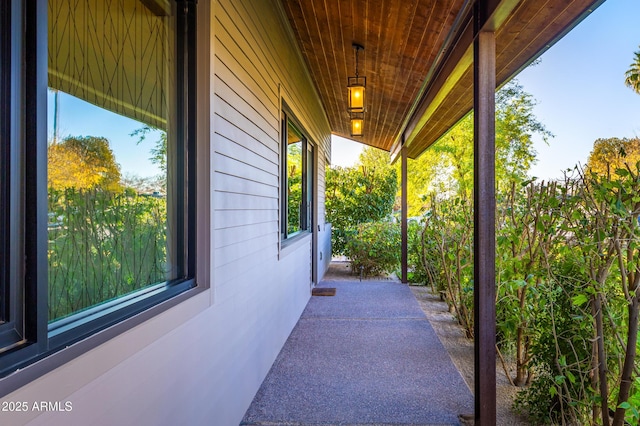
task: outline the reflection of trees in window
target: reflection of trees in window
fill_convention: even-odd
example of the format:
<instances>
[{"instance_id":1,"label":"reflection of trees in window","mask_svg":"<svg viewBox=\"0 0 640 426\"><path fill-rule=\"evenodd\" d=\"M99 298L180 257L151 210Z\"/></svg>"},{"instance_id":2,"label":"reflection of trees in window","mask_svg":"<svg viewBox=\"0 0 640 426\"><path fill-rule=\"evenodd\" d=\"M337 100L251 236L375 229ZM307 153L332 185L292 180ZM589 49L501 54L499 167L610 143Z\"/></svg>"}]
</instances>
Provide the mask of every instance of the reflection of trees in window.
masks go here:
<instances>
[{"instance_id":1,"label":"reflection of trees in window","mask_svg":"<svg viewBox=\"0 0 640 426\"><path fill-rule=\"evenodd\" d=\"M158 197L133 195L122 192L111 192L98 187L87 189L68 188L64 190L49 189L49 280L49 322L145 287L150 284L166 281L166 199Z\"/></svg>"},{"instance_id":2,"label":"reflection of trees in window","mask_svg":"<svg viewBox=\"0 0 640 426\"><path fill-rule=\"evenodd\" d=\"M195 125L195 43L186 42L195 38L196 2L176 1L49 0L44 2L18 1L0 2L0 131L0 297L0 378L12 373L29 382L33 377L20 372L24 367L83 339L88 349L104 341L91 335L117 324L116 333L131 327L137 321L129 319L146 310L151 316L166 309L161 303L195 286ZM142 127L149 129L148 139L161 139L150 152L149 147L137 146L131 130ZM130 183L150 189L145 194L130 187ZM52 366L73 356L73 351L48 365ZM42 106L47 89L48 109ZM60 137L60 128L72 136ZM45 56L49 61L33 60ZM53 137L47 145L47 133Z\"/></svg>"},{"instance_id":3,"label":"reflection of trees in window","mask_svg":"<svg viewBox=\"0 0 640 426\"><path fill-rule=\"evenodd\" d=\"M312 217L311 212L312 208L313 160L312 148L308 140L299 129L286 117L283 121L283 150L282 155L283 161L282 170L283 176L287 181L283 182L282 203L282 227L281 231L283 240L303 232L311 230Z\"/></svg>"},{"instance_id":4,"label":"reflection of trees in window","mask_svg":"<svg viewBox=\"0 0 640 426\"><path fill-rule=\"evenodd\" d=\"M117 191L121 189L120 182L120 168L106 138L90 136L86 137L68 137L61 142L48 145L48 187L53 189L60 190L68 188L82 189L99 188L108 191Z\"/></svg>"},{"instance_id":5,"label":"reflection of trees in window","mask_svg":"<svg viewBox=\"0 0 640 426\"><path fill-rule=\"evenodd\" d=\"M49 87L67 97L71 95L92 105L83 110L59 110L57 102L53 105L55 122L83 121L83 133L100 136L68 137L59 142L54 128L54 141L48 147L49 221L48 240L49 321L53 321L141 289L176 278L175 265L178 200L176 190L178 186L176 126L172 95L175 81L172 7L158 14L140 1L121 2L102 9L85 0L71 4L58 0L50 0L54 13L49 16ZM110 120L118 115L138 122L138 129L129 134L131 140L117 139L119 144L130 144L122 151L139 160L140 168L127 171L124 180L110 143L114 139L100 122ZM144 164L155 164L161 170L161 176L141 178L138 174ZM158 137L150 151L139 145L146 137ZM69 63L82 65L80 72Z\"/></svg>"},{"instance_id":6,"label":"reflection of trees in window","mask_svg":"<svg viewBox=\"0 0 640 426\"><path fill-rule=\"evenodd\" d=\"M166 173L167 169L167 132L161 131L159 138L154 142L154 146L150 151L151 157L149 157L150 162L158 166L163 173ZM131 136L135 136L139 137L137 144L142 143L150 132L159 130L160 129L146 125L131 133Z\"/></svg>"},{"instance_id":7,"label":"reflection of trees in window","mask_svg":"<svg viewBox=\"0 0 640 426\"><path fill-rule=\"evenodd\" d=\"M298 142L288 145L287 154L287 164L288 210L287 233L290 235L301 230L301 223L300 218L302 202L302 140Z\"/></svg>"}]
</instances>

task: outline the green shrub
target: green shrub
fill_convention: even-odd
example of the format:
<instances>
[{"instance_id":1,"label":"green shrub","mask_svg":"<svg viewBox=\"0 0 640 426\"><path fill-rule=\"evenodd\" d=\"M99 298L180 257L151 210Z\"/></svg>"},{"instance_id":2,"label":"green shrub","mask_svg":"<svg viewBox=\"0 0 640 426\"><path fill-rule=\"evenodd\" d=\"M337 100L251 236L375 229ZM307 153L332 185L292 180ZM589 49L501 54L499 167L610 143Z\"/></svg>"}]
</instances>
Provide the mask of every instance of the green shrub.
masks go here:
<instances>
[{"instance_id":1,"label":"green shrub","mask_svg":"<svg viewBox=\"0 0 640 426\"><path fill-rule=\"evenodd\" d=\"M424 241L425 233L424 224L416 221L408 221L408 242L408 271L407 278L412 284L421 285L433 284L432 281L435 271L435 262L432 262L432 257L433 251L428 247L428 243Z\"/></svg>"},{"instance_id":2,"label":"green shrub","mask_svg":"<svg viewBox=\"0 0 640 426\"><path fill-rule=\"evenodd\" d=\"M351 261L352 269L356 274L362 272L364 276L376 275L392 271L396 268L400 260L400 228L398 224L387 222L372 222L358 225L356 234L348 240L346 247L346 252Z\"/></svg>"},{"instance_id":3,"label":"green shrub","mask_svg":"<svg viewBox=\"0 0 640 426\"><path fill-rule=\"evenodd\" d=\"M168 260L166 228L167 224L166 200L162 198L148 197L103 191L98 189L57 191L49 189L48 271L49 293L49 320L53 321L104 302L141 289L147 286L167 280L170 267Z\"/></svg>"}]
</instances>

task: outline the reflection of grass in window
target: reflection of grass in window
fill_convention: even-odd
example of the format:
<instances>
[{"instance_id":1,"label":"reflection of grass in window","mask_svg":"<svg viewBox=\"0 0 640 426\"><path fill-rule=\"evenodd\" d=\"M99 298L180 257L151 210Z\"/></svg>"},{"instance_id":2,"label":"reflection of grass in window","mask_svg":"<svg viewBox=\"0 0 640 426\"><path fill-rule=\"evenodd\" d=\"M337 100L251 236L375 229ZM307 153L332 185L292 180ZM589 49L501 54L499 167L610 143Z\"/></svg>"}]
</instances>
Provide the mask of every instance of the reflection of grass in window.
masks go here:
<instances>
[{"instance_id":1,"label":"reflection of grass in window","mask_svg":"<svg viewBox=\"0 0 640 426\"><path fill-rule=\"evenodd\" d=\"M97 189L56 191L49 189L49 246L48 250L49 308L49 319L52 321L87 308L165 280L167 271L166 230L166 199L114 193Z\"/></svg>"}]
</instances>

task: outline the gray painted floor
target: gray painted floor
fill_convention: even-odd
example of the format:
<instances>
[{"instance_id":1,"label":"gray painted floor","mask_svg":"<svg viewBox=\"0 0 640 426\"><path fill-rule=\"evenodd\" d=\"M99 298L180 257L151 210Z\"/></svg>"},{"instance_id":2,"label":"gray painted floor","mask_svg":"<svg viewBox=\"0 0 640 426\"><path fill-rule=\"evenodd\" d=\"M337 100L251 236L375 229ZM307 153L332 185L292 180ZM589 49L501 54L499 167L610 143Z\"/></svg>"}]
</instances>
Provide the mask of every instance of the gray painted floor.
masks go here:
<instances>
[{"instance_id":1,"label":"gray painted floor","mask_svg":"<svg viewBox=\"0 0 640 426\"><path fill-rule=\"evenodd\" d=\"M408 287L394 281L324 281L319 287L337 287L336 295L329 297L312 297L301 318L289 337L245 415L242 425L459 425L458 414L473 414L473 397L462 379Z\"/></svg>"}]
</instances>

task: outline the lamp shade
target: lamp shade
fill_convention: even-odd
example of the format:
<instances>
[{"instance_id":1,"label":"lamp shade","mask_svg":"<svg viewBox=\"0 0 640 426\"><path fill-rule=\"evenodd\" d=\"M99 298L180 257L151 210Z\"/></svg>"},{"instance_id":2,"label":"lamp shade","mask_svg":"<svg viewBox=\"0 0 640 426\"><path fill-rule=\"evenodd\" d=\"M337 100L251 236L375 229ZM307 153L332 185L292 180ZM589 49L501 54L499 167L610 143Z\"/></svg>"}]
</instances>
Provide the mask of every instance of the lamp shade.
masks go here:
<instances>
[{"instance_id":1,"label":"lamp shade","mask_svg":"<svg viewBox=\"0 0 640 426\"><path fill-rule=\"evenodd\" d=\"M349 91L348 101L349 101L348 107L348 111L353 112L364 112L364 102L366 81L366 77L349 77L348 91Z\"/></svg>"},{"instance_id":2,"label":"lamp shade","mask_svg":"<svg viewBox=\"0 0 640 426\"><path fill-rule=\"evenodd\" d=\"M359 136L363 136L364 117L364 113L352 113L350 119L351 135L352 137Z\"/></svg>"}]
</instances>

